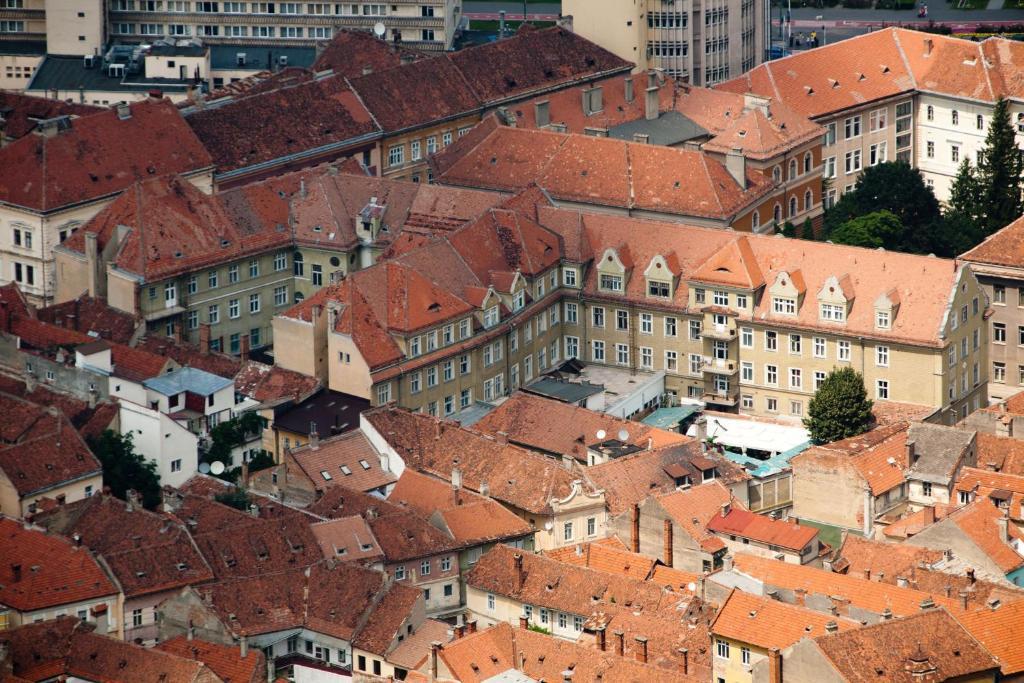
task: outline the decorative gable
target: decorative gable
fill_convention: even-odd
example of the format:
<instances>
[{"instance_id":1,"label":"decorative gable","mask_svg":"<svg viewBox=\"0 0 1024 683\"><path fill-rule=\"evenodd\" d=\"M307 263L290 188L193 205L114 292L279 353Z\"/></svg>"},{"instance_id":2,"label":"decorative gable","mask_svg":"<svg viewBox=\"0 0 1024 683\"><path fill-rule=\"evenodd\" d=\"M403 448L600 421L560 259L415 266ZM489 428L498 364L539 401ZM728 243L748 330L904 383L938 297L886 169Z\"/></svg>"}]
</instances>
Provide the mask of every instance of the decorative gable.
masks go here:
<instances>
[{"instance_id":1,"label":"decorative gable","mask_svg":"<svg viewBox=\"0 0 1024 683\"><path fill-rule=\"evenodd\" d=\"M900 299L899 292L894 288L880 294L874 303L875 318L874 327L879 330L886 330L891 329L897 316L900 303Z\"/></svg>"},{"instance_id":2,"label":"decorative gable","mask_svg":"<svg viewBox=\"0 0 1024 683\"><path fill-rule=\"evenodd\" d=\"M653 256L644 273L647 295L655 297L668 298L673 297L679 271L678 261L674 257L674 252L666 258L660 254Z\"/></svg>"},{"instance_id":3,"label":"decorative gable","mask_svg":"<svg viewBox=\"0 0 1024 683\"><path fill-rule=\"evenodd\" d=\"M844 322L848 317L855 295L849 274L837 277L833 275L826 279L825 283L819 291L817 296L819 305L819 317L822 321L833 322Z\"/></svg>"},{"instance_id":4,"label":"decorative gable","mask_svg":"<svg viewBox=\"0 0 1024 683\"><path fill-rule=\"evenodd\" d=\"M632 263L627 247L624 245L618 248L606 248L597 267L598 273L598 285L600 290L611 292L624 292Z\"/></svg>"},{"instance_id":5,"label":"decorative gable","mask_svg":"<svg viewBox=\"0 0 1024 683\"><path fill-rule=\"evenodd\" d=\"M802 274L799 270L791 272L781 271L776 275L773 283L768 287L768 293L771 300L771 311L776 314L787 315L796 315L802 303L806 288Z\"/></svg>"}]
</instances>

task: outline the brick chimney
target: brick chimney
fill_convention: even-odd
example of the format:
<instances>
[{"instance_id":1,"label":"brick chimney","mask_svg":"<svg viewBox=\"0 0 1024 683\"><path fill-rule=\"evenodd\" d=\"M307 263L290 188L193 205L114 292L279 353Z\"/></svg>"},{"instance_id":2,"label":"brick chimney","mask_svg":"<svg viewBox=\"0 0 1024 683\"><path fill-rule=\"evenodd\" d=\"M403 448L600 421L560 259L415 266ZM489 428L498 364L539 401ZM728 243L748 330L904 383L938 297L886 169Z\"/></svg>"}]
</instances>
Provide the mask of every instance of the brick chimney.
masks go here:
<instances>
[{"instance_id":1,"label":"brick chimney","mask_svg":"<svg viewBox=\"0 0 1024 683\"><path fill-rule=\"evenodd\" d=\"M602 625L597 627L596 631L598 647L601 652L606 651L607 646L606 631L606 626Z\"/></svg>"},{"instance_id":2,"label":"brick chimney","mask_svg":"<svg viewBox=\"0 0 1024 683\"><path fill-rule=\"evenodd\" d=\"M210 347L210 338L211 332L209 323L200 323L199 328L199 345L201 353L209 353Z\"/></svg>"},{"instance_id":3,"label":"brick chimney","mask_svg":"<svg viewBox=\"0 0 1024 683\"><path fill-rule=\"evenodd\" d=\"M524 581L523 557L521 553L517 553L513 555L514 567L514 577L516 589L518 592L523 588Z\"/></svg>"},{"instance_id":4,"label":"brick chimney","mask_svg":"<svg viewBox=\"0 0 1024 683\"><path fill-rule=\"evenodd\" d=\"M721 504L721 516L724 518L728 516L731 511L731 500Z\"/></svg>"},{"instance_id":5,"label":"brick chimney","mask_svg":"<svg viewBox=\"0 0 1024 683\"><path fill-rule=\"evenodd\" d=\"M477 632L477 622L475 619L466 621L467 629L467 634L473 634Z\"/></svg>"},{"instance_id":6,"label":"brick chimney","mask_svg":"<svg viewBox=\"0 0 1024 683\"><path fill-rule=\"evenodd\" d=\"M636 659L639 662L646 664L648 660L647 644L648 640L645 636L638 636L640 635L634 637L637 644Z\"/></svg>"},{"instance_id":7,"label":"brick chimney","mask_svg":"<svg viewBox=\"0 0 1024 683\"><path fill-rule=\"evenodd\" d=\"M250 355L250 336L247 334L242 334L240 341L240 357L243 362L248 360Z\"/></svg>"},{"instance_id":8,"label":"brick chimney","mask_svg":"<svg viewBox=\"0 0 1024 683\"><path fill-rule=\"evenodd\" d=\"M734 148L727 153L725 165L726 169L741 189L747 189L746 166L746 158L741 148Z\"/></svg>"},{"instance_id":9,"label":"brick chimney","mask_svg":"<svg viewBox=\"0 0 1024 683\"><path fill-rule=\"evenodd\" d=\"M673 567L673 523L671 519L665 519L663 522L663 563L666 567Z\"/></svg>"},{"instance_id":10,"label":"brick chimney","mask_svg":"<svg viewBox=\"0 0 1024 683\"><path fill-rule=\"evenodd\" d=\"M769 662L768 669L768 683L782 683L783 679L782 671L783 667L781 654L779 648L774 647L769 650L768 657Z\"/></svg>"},{"instance_id":11,"label":"brick chimney","mask_svg":"<svg viewBox=\"0 0 1024 683\"><path fill-rule=\"evenodd\" d=\"M632 511L632 524L631 547L631 551L635 553L639 553L640 543L640 506L638 503L634 503Z\"/></svg>"},{"instance_id":12,"label":"brick chimney","mask_svg":"<svg viewBox=\"0 0 1024 683\"><path fill-rule=\"evenodd\" d=\"M614 630L613 633L617 640L617 652L619 656L624 656L624 631L620 630Z\"/></svg>"},{"instance_id":13,"label":"brick chimney","mask_svg":"<svg viewBox=\"0 0 1024 683\"><path fill-rule=\"evenodd\" d=\"M433 641L431 644L430 671L430 677L432 681L436 681L438 677L438 653L442 646L442 643L438 641Z\"/></svg>"},{"instance_id":14,"label":"brick chimney","mask_svg":"<svg viewBox=\"0 0 1024 683\"><path fill-rule=\"evenodd\" d=\"M688 675L688 648L680 648L678 651L681 657L681 670L683 675Z\"/></svg>"},{"instance_id":15,"label":"brick chimney","mask_svg":"<svg viewBox=\"0 0 1024 683\"><path fill-rule=\"evenodd\" d=\"M520 615L519 620L519 628L525 630L529 629L529 617L525 615Z\"/></svg>"}]
</instances>

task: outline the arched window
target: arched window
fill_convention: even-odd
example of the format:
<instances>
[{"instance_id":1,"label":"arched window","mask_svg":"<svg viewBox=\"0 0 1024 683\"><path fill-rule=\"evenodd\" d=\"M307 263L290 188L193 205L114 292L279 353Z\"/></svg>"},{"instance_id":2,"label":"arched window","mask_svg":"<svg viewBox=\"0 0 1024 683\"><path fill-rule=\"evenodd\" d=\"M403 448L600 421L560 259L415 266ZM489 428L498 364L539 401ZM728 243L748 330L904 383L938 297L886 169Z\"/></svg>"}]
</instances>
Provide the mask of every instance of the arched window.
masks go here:
<instances>
[{"instance_id":1,"label":"arched window","mask_svg":"<svg viewBox=\"0 0 1024 683\"><path fill-rule=\"evenodd\" d=\"M934 108L931 104L926 107L926 117L928 121L934 121Z\"/></svg>"},{"instance_id":2,"label":"arched window","mask_svg":"<svg viewBox=\"0 0 1024 683\"><path fill-rule=\"evenodd\" d=\"M952 110L951 115L951 122L954 126L958 125L959 119L959 115L957 110Z\"/></svg>"},{"instance_id":3,"label":"arched window","mask_svg":"<svg viewBox=\"0 0 1024 683\"><path fill-rule=\"evenodd\" d=\"M979 114L976 117L976 127L979 131L984 129L984 119L983 115Z\"/></svg>"},{"instance_id":4,"label":"arched window","mask_svg":"<svg viewBox=\"0 0 1024 683\"><path fill-rule=\"evenodd\" d=\"M797 214L798 204L797 198L794 196L789 199L789 217L793 217Z\"/></svg>"},{"instance_id":5,"label":"arched window","mask_svg":"<svg viewBox=\"0 0 1024 683\"><path fill-rule=\"evenodd\" d=\"M813 196L811 191L807 190L804 195L804 210L809 212L812 208L813 204Z\"/></svg>"},{"instance_id":6,"label":"arched window","mask_svg":"<svg viewBox=\"0 0 1024 683\"><path fill-rule=\"evenodd\" d=\"M781 167L779 166L774 167L772 172L773 180L777 184L781 182Z\"/></svg>"},{"instance_id":7,"label":"arched window","mask_svg":"<svg viewBox=\"0 0 1024 683\"><path fill-rule=\"evenodd\" d=\"M788 179L791 180L796 177L797 173L797 161L794 159L790 160L789 167L789 174Z\"/></svg>"},{"instance_id":8,"label":"arched window","mask_svg":"<svg viewBox=\"0 0 1024 683\"><path fill-rule=\"evenodd\" d=\"M782 208L780 204L776 203L774 207L774 212L773 219L776 224L780 223L782 219Z\"/></svg>"},{"instance_id":9,"label":"arched window","mask_svg":"<svg viewBox=\"0 0 1024 683\"><path fill-rule=\"evenodd\" d=\"M296 251L293 256L294 275L300 277L304 276L304 258L301 252Z\"/></svg>"},{"instance_id":10,"label":"arched window","mask_svg":"<svg viewBox=\"0 0 1024 683\"><path fill-rule=\"evenodd\" d=\"M753 232L758 229L760 224L760 220L759 211L755 210L752 215L751 222Z\"/></svg>"},{"instance_id":11,"label":"arched window","mask_svg":"<svg viewBox=\"0 0 1024 683\"><path fill-rule=\"evenodd\" d=\"M804 157L803 172L806 174L811 172L812 168L812 156L810 152L807 152Z\"/></svg>"}]
</instances>

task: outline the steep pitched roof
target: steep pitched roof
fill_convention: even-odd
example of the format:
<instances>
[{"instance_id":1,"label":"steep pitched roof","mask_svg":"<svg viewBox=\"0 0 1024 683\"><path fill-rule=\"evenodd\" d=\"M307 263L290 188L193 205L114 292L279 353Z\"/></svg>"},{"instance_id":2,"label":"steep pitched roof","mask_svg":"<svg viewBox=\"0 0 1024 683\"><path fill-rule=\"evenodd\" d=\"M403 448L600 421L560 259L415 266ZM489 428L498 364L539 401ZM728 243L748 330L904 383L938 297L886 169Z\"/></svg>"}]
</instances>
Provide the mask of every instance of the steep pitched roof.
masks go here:
<instances>
[{"instance_id":1,"label":"steep pitched roof","mask_svg":"<svg viewBox=\"0 0 1024 683\"><path fill-rule=\"evenodd\" d=\"M225 683L260 683L265 680L266 661L262 651L257 648L251 648L243 658L238 648L198 639L189 640L185 635L159 642L154 649L197 661L205 665Z\"/></svg>"},{"instance_id":2,"label":"steep pitched roof","mask_svg":"<svg viewBox=\"0 0 1024 683\"><path fill-rule=\"evenodd\" d=\"M22 612L29 612L74 603L116 596L120 592L87 549L76 547L67 540L28 528L11 518L0 518L0 556L16 560L0 564L0 603Z\"/></svg>"},{"instance_id":3,"label":"steep pitched roof","mask_svg":"<svg viewBox=\"0 0 1024 683\"><path fill-rule=\"evenodd\" d=\"M38 122L62 116L81 117L103 112L103 108L89 105L72 103L5 90L0 93L0 116L3 120L0 133L4 139L11 140L20 138L36 130Z\"/></svg>"},{"instance_id":4,"label":"steep pitched roof","mask_svg":"<svg viewBox=\"0 0 1024 683\"><path fill-rule=\"evenodd\" d=\"M1024 671L1024 650L1020 646L1020 624L1024 622L1024 600L1008 604L1000 605L995 609L981 609L956 615L957 622L969 633L989 652L999 661L1003 676L1011 676Z\"/></svg>"},{"instance_id":5,"label":"steep pitched roof","mask_svg":"<svg viewBox=\"0 0 1024 683\"><path fill-rule=\"evenodd\" d=\"M211 166L211 157L169 100L151 100L130 104L131 117L123 119L112 109L73 121L70 129L49 137L33 135L22 138L0 150L0 201L38 211L50 211L66 206L101 198L121 191L132 183L154 176L194 172Z\"/></svg>"},{"instance_id":6,"label":"steep pitched roof","mask_svg":"<svg viewBox=\"0 0 1024 683\"><path fill-rule=\"evenodd\" d=\"M721 534L735 536L800 552L818 536L818 529L799 524L771 518L740 509L730 509L727 515L720 510L706 525L707 530Z\"/></svg>"},{"instance_id":7,"label":"steep pitched roof","mask_svg":"<svg viewBox=\"0 0 1024 683\"><path fill-rule=\"evenodd\" d=\"M827 625L831 624L841 631L847 631L861 627L859 622L785 603L767 597L757 596L734 589L723 603L710 627L712 634L768 649L772 648L785 649L805 637L813 638L825 634Z\"/></svg>"},{"instance_id":8,"label":"steep pitched roof","mask_svg":"<svg viewBox=\"0 0 1024 683\"><path fill-rule=\"evenodd\" d=\"M332 70L335 74L351 78L359 77L369 72L378 72L401 64L406 61L426 59L433 56L390 41L380 39L367 31L342 29L336 31L333 37L319 53L313 67L314 71Z\"/></svg>"},{"instance_id":9,"label":"steep pitched roof","mask_svg":"<svg viewBox=\"0 0 1024 683\"><path fill-rule=\"evenodd\" d=\"M726 547L723 541L707 531L708 523L721 513L722 505L729 503L731 507L739 509L739 502L732 500L732 493L717 480L687 489L676 491L655 497L659 503L673 520L705 551L713 552Z\"/></svg>"},{"instance_id":10,"label":"steep pitched roof","mask_svg":"<svg viewBox=\"0 0 1024 683\"><path fill-rule=\"evenodd\" d=\"M544 556L566 564L585 567L608 573L617 574L640 580L650 579L658 560L656 558L628 551L611 543L607 543L602 540L573 546L569 546L545 551ZM616 539L604 539L620 545Z\"/></svg>"},{"instance_id":11,"label":"steep pitched roof","mask_svg":"<svg viewBox=\"0 0 1024 683\"><path fill-rule=\"evenodd\" d=\"M97 334L100 338L127 345L131 344L141 321L131 314L109 306L104 298L95 298L84 294L76 299L56 304L37 310L37 318L45 322L68 327L80 332Z\"/></svg>"},{"instance_id":12,"label":"steep pitched roof","mask_svg":"<svg viewBox=\"0 0 1024 683\"><path fill-rule=\"evenodd\" d=\"M319 491L334 485L361 491L370 491L395 483L398 478L391 472L382 468L380 455L361 430L354 430L335 436L320 440L316 447L311 442L291 452L291 457Z\"/></svg>"},{"instance_id":13,"label":"steep pitched roof","mask_svg":"<svg viewBox=\"0 0 1024 683\"><path fill-rule=\"evenodd\" d=\"M952 513L943 523L955 525L1004 572L1008 574L1024 566L1024 556L1017 552L1011 542L1018 544L1024 543L1024 532L1020 531L1013 523L1006 519L1007 537L1003 536L999 522L1007 511L998 507L990 500L979 499Z\"/></svg>"}]
</instances>

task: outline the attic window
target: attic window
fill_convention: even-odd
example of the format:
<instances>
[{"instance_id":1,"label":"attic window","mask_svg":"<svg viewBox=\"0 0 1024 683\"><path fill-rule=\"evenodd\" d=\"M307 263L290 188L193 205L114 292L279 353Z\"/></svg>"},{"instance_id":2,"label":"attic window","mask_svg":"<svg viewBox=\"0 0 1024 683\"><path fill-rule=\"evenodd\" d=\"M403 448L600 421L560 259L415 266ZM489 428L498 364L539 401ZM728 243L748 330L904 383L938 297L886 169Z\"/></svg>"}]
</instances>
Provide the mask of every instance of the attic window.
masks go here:
<instances>
[{"instance_id":1,"label":"attic window","mask_svg":"<svg viewBox=\"0 0 1024 683\"><path fill-rule=\"evenodd\" d=\"M333 479L333 478L328 471L324 470L323 470L319 472L324 479L324 480L329 481Z\"/></svg>"},{"instance_id":2,"label":"attic window","mask_svg":"<svg viewBox=\"0 0 1024 683\"><path fill-rule=\"evenodd\" d=\"M342 473L347 476L351 475L351 471L349 467L346 465L341 465L340 469L341 469Z\"/></svg>"},{"instance_id":3,"label":"attic window","mask_svg":"<svg viewBox=\"0 0 1024 683\"><path fill-rule=\"evenodd\" d=\"M180 563L177 563L176 567L178 571L184 571L188 569L188 565L187 564L183 562L178 562Z\"/></svg>"},{"instance_id":4,"label":"attic window","mask_svg":"<svg viewBox=\"0 0 1024 683\"><path fill-rule=\"evenodd\" d=\"M228 247L230 243L228 239L222 239L221 242L221 247L224 248Z\"/></svg>"},{"instance_id":5,"label":"attic window","mask_svg":"<svg viewBox=\"0 0 1024 683\"><path fill-rule=\"evenodd\" d=\"M322 232L322 226L320 225L316 225L313 227L313 231L316 232Z\"/></svg>"},{"instance_id":6,"label":"attic window","mask_svg":"<svg viewBox=\"0 0 1024 683\"><path fill-rule=\"evenodd\" d=\"M367 460L361 459L360 458L359 463L364 470L368 470L370 469L370 465Z\"/></svg>"},{"instance_id":7,"label":"attic window","mask_svg":"<svg viewBox=\"0 0 1024 683\"><path fill-rule=\"evenodd\" d=\"M360 549L365 552L368 551L372 550L372 545L367 543L364 543L360 545Z\"/></svg>"},{"instance_id":8,"label":"attic window","mask_svg":"<svg viewBox=\"0 0 1024 683\"><path fill-rule=\"evenodd\" d=\"M886 65L882 64L884 65L881 65L881 71L883 74L888 73L890 72L890 68Z\"/></svg>"},{"instance_id":9,"label":"attic window","mask_svg":"<svg viewBox=\"0 0 1024 683\"><path fill-rule=\"evenodd\" d=\"M175 251L174 256L176 258L181 258L183 257L183 253L180 251Z\"/></svg>"},{"instance_id":10,"label":"attic window","mask_svg":"<svg viewBox=\"0 0 1024 683\"><path fill-rule=\"evenodd\" d=\"M339 555L343 555L347 554L347 548L343 547L339 547L341 548L336 548L336 554Z\"/></svg>"}]
</instances>

